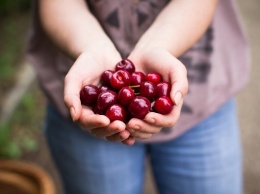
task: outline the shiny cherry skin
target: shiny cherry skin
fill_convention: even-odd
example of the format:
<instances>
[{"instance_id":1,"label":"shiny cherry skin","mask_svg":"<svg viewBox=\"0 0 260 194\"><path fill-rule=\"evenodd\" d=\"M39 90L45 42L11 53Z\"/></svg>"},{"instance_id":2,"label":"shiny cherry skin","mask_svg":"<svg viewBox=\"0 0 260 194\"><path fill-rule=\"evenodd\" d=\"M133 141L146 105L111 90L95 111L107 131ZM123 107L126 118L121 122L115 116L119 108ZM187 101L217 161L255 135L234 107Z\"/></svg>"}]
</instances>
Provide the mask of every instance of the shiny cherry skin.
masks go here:
<instances>
[{"instance_id":1,"label":"shiny cherry skin","mask_svg":"<svg viewBox=\"0 0 260 194\"><path fill-rule=\"evenodd\" d=\"M110 80L114 72L115 71L109 70L104 71L101 75L100 82L101 80L102 85L109 86L110 86Z\"/></svg>"},{"instance_id":2,"label":"shiny cherry skin","mask_svg":"<svg viewBox=\"0 0 260 194\"><path fill-rule=\"evenodd\" d=\"M174 105L172 101L169 97L165 96L161 97L160 97L156 100L155 101L153 106L153 110L158 113L165 115L169 114L172 110L173 109L173 105Z\"/></svg>"},{"instance_id":3,"label":"shiny cherry skin","mask_svg":"<svg viewBox=\"0 0 260 194\"><path fill-rule=\"evenodd\" d=\"M142 96L136 96L131 102L129 105L128 110L132 117L140 119L142 119L149 113L151 106L151 105L150 101L146 98Z\"/></svg>"},{"instance_id":4,"label":"shiny cherry skin","mask_svg":"<svg viewBox=\"0 0 260 194\"><path fill-rule=\"evenodd\" d=\"M156 87L157 93L157 98L164 96L168 96L168 97L170 96L171 86L169 82L161 82L159 83L158 83Z\"/></svg>"},{"instance_id":5,"label":"shiny cherry skin","mask_svg":"<svg viewBox=\"0 0 260 194\"><path fill-rule=\"evenodd\" d=\"M106 91L105 91L101 93L100 93L97 99L97 106L100 111L105 111L108 107L117 103L117 95L114 91L110 90Z\"/></svg>"},{"instance_id":6,"label":"shiny cherry skin","mask_svg":"<svg viewBox=\"0 0 260 194\"><path fill-rule=\"evenodd\" d=\"M130 74L134 72L135 71L135 67L133 63L128 59L124 59L122 60L116 64L116 68L115 66L116 71L120 70L124 70L129 72Z\"/></svg>"},{"instance_id":7,"label":"shiny cherry skin","mask_svg":"<svg viewBox=\"0 0 260 194\"><path fill-rule=\"evenodd\" d=\"M147 82L148 81L149 81L155 84L156 85L162 81L162 78L160 74L156 72L151 72L147 74L145 78Z\"/></svg>"},{"instance_id":8,"label":"shiny cherry skin","mask_svg":"<svg viewBox=\"0 0 260 194\"><path fill-rule=\"evenodd\" d=\"M145 81L145 74L141 72L134 72L130 75L132 76L131 84L132 86L136 85L140 85L141 83Z\"/></svg>"},{"instance_id":9,"label":"shiny cherry skin","mask_svg":"<svg viewBox=\"0 0 260 194\"><path fill-rule=\"evenodd\" d=\"M134 91L131 87L127 86L126 86L122 88L121 89L118 94L118 102L122 105L124 106L128 106L131 101L133 100L135 96Z\"/></svg>"},{"instance_id":10,"label":"shiny cherry skin","mask_svg":"<svg viewBox=\"0 0 260 194\"><path fill-rule=\"evenodd\" d=\"M119 90L123 87L125 86L129 86L131 82L131 74L127 71L123 70L119 70L115 72L112 76L110 80L110 83L113 89L118 90Z\"/></svg>"},{"instance_id":11,"label":"shiny cherry skin","mask_svg":"<svg viewBox=\"0 0 260 194\"><path fill-rule=\"evenodd\" d=\"M139 90L140 94L138 95L143 96L149 99L150 100L151 100L155 97L157 93L156 91L156 87L152 82L146 81L144 83L143 81L140 85L140 90L139 88L140 92Z\"/></svg>"},{"instance_id":12,"label":"shiny cherry skin","mask_svg":"<svg viewBox=\"0 0 260 194\"><path fill-rule=\"evenodd\" d=\"M81 89L80 94L80 99L82 104L88 106L93 106L96 102L97 98L99 94L99 88L97 86L90 84L91 85L86 85Z\"/></svg>"},{"instance_id":13,"label":"shiny cherry skin","mask_svg":"<svg viewBox=\"0 0 260 194\"><path fill-rule=\"evenodd\" d=\"M102 84L99 88L99 93L106 91L111 90L110 87L103 85Z\"/></svg>"},{"instance_id":14,"label":"shiny cherry skin","mask_svg":"<svg viewBox=\"0 0 260 194\"><path fill-rule=\"evenodd\" d=\"M109 118L110 122L112 122L116 120L121 120L119 121L125 122L127 118L127 113L123 106L122 106L118 104L113 104L115 105L110 106L106 111L105 115Z\"/></svg>"}]
</instances>

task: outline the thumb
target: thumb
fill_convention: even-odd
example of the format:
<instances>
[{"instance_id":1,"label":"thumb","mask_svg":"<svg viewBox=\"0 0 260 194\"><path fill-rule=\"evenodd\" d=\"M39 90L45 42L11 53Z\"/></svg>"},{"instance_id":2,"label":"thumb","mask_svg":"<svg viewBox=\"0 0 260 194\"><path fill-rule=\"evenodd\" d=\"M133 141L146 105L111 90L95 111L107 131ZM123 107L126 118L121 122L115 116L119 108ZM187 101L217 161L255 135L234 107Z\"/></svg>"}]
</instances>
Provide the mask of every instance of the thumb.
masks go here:
<instances>
[{"instance_id":1,"label":"thumb","mask_svg":"<svg viewBox=\"0 0 260 194\"><path fill-rule=\"evenodd\" d=\"M80 99L80 93L81 85L78 83L82 83L76 80L78 79L72 79L68 76L67 75L65 79L64 94L64 100L65 104L69 110L73 121L77 121L80 117L82 112L82 107Z\"/></svg>"},{"instance_id":2,"label":"thumb","mask_svg":"<svg viewBox=\"0 0 260 194\"><path fill-rule=\"evenodd\" d=\"M178 106L182 101L184 96L187 94L188 90L188 85L187 72L186 68L179 60L175 58L170 74L170 81L172 86L170 95L174 102L174 104Z\"/></svg>"}]
</instances>

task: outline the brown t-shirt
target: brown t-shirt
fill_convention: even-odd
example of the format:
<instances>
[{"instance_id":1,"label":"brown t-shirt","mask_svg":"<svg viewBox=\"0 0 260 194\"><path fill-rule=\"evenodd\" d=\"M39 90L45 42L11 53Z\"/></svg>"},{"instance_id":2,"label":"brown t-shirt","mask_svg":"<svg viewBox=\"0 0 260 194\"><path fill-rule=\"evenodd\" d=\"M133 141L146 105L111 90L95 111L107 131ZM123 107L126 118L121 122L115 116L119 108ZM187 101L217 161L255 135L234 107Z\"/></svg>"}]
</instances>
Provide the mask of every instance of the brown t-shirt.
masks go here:
<instances>
[{"instance_id":1,"label":"brown t-shirt","mask_svg":"<svg viewBox=\"0 0 260 194\"><path fill-rule=\"evenodd\" d=\"M240 21L236 4L234 0L219 0L219 4L217 8L213 22L201 39L191 48L179 58L187 67L189 84L189 91L185 99L180 118L175 127L163 129L160 133L144 141L162 141L177 137L184 132L213 113L224 103L244 87L248 80L249 70L249 58L248 45ZM166 6L169 1L165 0L132 0L127 1L123 0L90 0L86 2L92 12L96 17L123 57L127 57L141 36L151 24L162 9ZM42 88L49 100L55 105L57 109L64 117L68 117L69 113L63 102L64 78L73 62L59 51L48 38L42 29L39 19L37 5L37 0L34 1L34 18L29 37L28 52L28 59L35 68Z\"/></svg>"}]
</instances>

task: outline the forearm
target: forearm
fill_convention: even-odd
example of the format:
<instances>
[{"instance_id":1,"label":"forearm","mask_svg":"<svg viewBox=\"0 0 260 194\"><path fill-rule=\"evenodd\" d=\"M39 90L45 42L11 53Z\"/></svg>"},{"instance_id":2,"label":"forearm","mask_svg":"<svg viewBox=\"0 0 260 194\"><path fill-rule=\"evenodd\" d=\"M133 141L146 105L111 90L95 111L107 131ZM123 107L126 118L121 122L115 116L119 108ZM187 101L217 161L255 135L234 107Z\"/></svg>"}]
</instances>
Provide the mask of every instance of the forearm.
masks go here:
<instances>
[{"instance_id":1,"label":"forearm","mask_svg":"<svg viewBox=\"0 0 260 194\"><path fill-rule=\"evenodd\" d=\"M84 0L40 0L40 18L44 29L49 36L58 47L71 57L75 59L82 53L86 51L99 52L98 48L109 49L115 49L113 44L107 36L98 22L89 11L87 6Z\"/></svg>"},{"instance_id":2,"label":"forearm","mask_svg":"<svg viewBox=\"0 0 260 194\"><path fill-rule=\"evenodd\" d=\"M136 46L136 50L141 51L146 48L165 48L172 54L176 57L178 57L184 53L188 49L203 35L210 24L212 20L217 4L217 0L210 0L212 1L204 0L189 1L181 0L174 0L169 3L156 19L151 26L142 37Z\"/></svg>"}]
</instances>

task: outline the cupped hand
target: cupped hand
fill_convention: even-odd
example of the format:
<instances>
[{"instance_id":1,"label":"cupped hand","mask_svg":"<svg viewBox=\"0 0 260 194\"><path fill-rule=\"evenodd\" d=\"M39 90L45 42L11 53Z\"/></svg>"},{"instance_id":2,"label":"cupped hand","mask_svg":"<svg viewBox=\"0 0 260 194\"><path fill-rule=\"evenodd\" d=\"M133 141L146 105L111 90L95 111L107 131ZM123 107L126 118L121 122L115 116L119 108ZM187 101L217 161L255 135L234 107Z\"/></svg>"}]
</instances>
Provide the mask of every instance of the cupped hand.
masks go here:
<instances>
[{"instance_id":1,"label":"cupped hand","mask_svg":"<svg viewBox=\"0 0 260 194\"><path fill-rule=\"evenodd\" d=\"M129 121L126 126L132 137L137 138L145 139L149 138L154 134L158 133L165 127L173 127L179 119L180 114L184 96L187 94L188 88L187 72L185 67L178 59L174 57L171 53L164 49L157 48L141 52L139 51L133 51L129 57L129 59L133 61L136 67L136 71L141 71L146 74L149 72L157 72L162 75L163 80L170 82L171 86L171 91L170 96L174 104L172 112L166 115L164 115L154 112L149 112L143 120L138 119L134 118Z\"/></svg>"},{"instance_id":2,"label":"cupped hand","mask_svg":"<svg viewBox=\"0 0 260 194\"><path fill-rule=\"evenodd\" d=\"M130 133L126 129L126 124L120 121L115 121L111 123L107 116L95 114L90 107L84 106L81 105L80 96L79 94L81 89L84 85L91 84L98 85L99 83L101 74L106 70L110 69L113 70L117 62L121 60L120 55L116 52L109 54L109 57L100 57L87 52L80 55L71 68L65 78L64 95L64 101L67 107L70 111L71 116L74 122L78 122L81 127L96 136L101 138L105 138L110 141L121 141L126 144L131 145L134 143L134 138L130 137ZM104 58L106 60L101 60Z\"/></svg>"}]
</instances>

